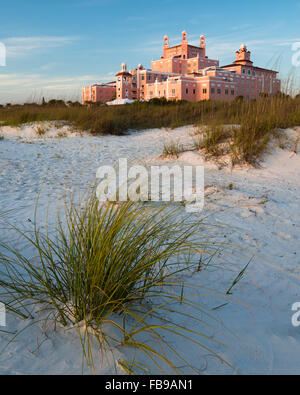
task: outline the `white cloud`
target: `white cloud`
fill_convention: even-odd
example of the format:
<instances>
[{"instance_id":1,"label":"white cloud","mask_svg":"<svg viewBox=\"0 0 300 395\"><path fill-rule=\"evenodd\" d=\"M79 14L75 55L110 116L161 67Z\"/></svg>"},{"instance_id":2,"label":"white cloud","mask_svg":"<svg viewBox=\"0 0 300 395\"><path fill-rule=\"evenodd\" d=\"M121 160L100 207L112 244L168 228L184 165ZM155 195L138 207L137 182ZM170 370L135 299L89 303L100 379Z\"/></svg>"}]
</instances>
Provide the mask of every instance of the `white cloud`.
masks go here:
<instances>
[{"instance_id":1,"label":"white cloud","mask_svg":"<svg viewBox=\"0 0 300 395\"><path fill-rule=\"evenodd\" d=\"M56 48L64 46L69 45L78 40L80 37L64 36L38 36L34 37L16 37L6 38L0 39L6 46L7 50L7 57L15 58L19 57L23 57L27 55L31 54L35 51L42 51L46 49L52 48Z\"/></svg>"}]
</instances>

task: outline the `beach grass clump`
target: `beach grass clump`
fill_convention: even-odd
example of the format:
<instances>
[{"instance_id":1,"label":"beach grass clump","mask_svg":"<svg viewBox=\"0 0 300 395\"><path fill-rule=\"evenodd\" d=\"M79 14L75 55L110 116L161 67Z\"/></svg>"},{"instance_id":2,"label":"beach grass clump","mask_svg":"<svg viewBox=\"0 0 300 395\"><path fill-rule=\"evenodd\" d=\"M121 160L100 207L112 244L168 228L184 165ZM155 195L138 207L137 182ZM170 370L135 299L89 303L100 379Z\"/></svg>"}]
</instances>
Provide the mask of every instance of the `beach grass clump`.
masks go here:
<instances>
[{"instance_id":1,"label":"beach grass clump","mask_svg":"<svg viewBox=\"0 0 300 395\"><path fill-rule=\"evenodd\" d=\"M272 139L278 137L281 129L289 128L300 124L300 102L299 97L293 98L283 94L279 94L274 97L262 97L256 100L248 101L235 101L227 104L227 109L224 105L223 111L216 111L216 117L208 122L208 124L195 144L195 148L199 150L203 150L206 155L216 158L223 155L230 155L232 164L240 164L247 163L253 165L257 165Z\"/></svg>"},{"instance_id":2,"label":"beach grass clump","mask_svg":"<svg viewBox=\"0 0 300 395\"><path fill-rule=\"evenodd\" d=\"M55 137L59 139L66 138L68 135L66 131L59 131L56 135Z\"/></svg>"},{"instance_id":3,"label":"beach grass clump","mask_svg":"<svg viewBox=\"0 0 300 395\"><path fill-rule=\"evenodd\" d=\"M229 140L231 136L231 129L223 125L219 125L215 124L217 125L212 125L207 127L203 134L203 148L206 154L209 156L217 157L222 155L226 153L225 152L223 143Z\"/></svg>"},{"instance_id":4,"label":"beach grass clump","mask_svg":"<svg viewBox=\"0 0 300 395\"><path fill-rule=\"evenodd\" d=\"M36 132L37 136L42 137L45 135L48 129L44 126L43 126L40 125L36 127Z\"/></svg>"},{"instance_id":5,"label":"beach grass clump","mask_svg":"<svg viewBox=\"0 0 300 395\"><path fill-rule=\"evenodd\" d=\"M202 151L200 150L204 149L204 141L203 136L198 136L194 137L193 141L194 149L197 151Z\"/></svg>"},{"instance_id":6,"label":"beach grass clump","mask_svg":"<svg viewBox=\"0 0 300 395\"><path fill-rule=\"evenodd\" d=\"M272 137L272 135L276 129L262 121L251 119L247 122L243 122L240 128L235 130L231 146L232 156L232 161L233 165L240 163L248 163L254 165L258 163L262 155L265 151Z\"/></svg>"},{"instance_id":7,"label":"beach grass clump","mask_svg":"<svg viewBox=\"0 0 300 395\"><path fill-rule=\"evenodd\" d=\"M172 141L164 142L163 152L162 157L166 158L172 156L170 157L174 157L178 158L180 153L182 153L184 150L183 145L177 140L170 140Z\"/></svg>"},{"instance_id":8,"label":"beach grass clump","mask_svg":"<svg viewBox=\"0 0 300 395\"><path fill-rule=\"evenodd\" d=\"M34 309L38 308L40 317L43 310L47 315L47 321L70 328L84 328L81 339L86 361L95 373L91 336L97 339L102 354L114 346L122 346L133 351L133 359L117 361L127 373L141 373L166 370L182 374L181 366L185 366L198 373L197 369L188 363L188 355L179 354L165 338L171 336L178 336L205 351L217 356L207 344L218 342L199 330L185 327L182 319L178 322L167 317L181 316L196 322L198 328L203 328L209 310L192 302L192 298L185 297L183 274L186 270L191 271L199 265L199 256L212 253L216 247L214 243L195 242L195 235L201 231L201 221L192 217L182 218L174 207L156 207L149 208L135 203L101 204L93 195L75 204L73 199L66 205L64 216L59 216L57 228L39 228L35 224L33 232L23 232L10 225L33 247L34 253L31 259L13 247L0 243L0 293L9 311L23 318L34 318ZM137 350L149 361L149 366L138 364ZM191 307L196 314L190 314ZM205 296L210 293L205 289Z\"/></svg>"}]
</instances>

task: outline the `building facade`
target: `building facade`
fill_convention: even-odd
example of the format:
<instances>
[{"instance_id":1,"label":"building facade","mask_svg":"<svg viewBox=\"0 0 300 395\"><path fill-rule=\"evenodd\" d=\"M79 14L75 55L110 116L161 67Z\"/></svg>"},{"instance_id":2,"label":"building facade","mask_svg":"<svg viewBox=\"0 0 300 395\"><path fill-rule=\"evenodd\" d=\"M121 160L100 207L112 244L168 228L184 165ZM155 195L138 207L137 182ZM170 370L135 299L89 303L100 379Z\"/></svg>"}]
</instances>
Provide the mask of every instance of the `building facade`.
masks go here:
<instances>
[{"instance_id":1,"label":"building facade","mask_svg":"<svg viewBox=\"0 0 300 395\"><path fill-rule=\"evenodd\" d=\"M114 99L116 95L116 83L114 82L109 82L111 83L103 84L95 84L91 86L85 87L82 90L82 104L97 103L106 103Z\"/></svg>"},{"instance_id":2,"label":"building facade","mask_svg":"<svg viewBox=\"0 0 300 395\"><path fill-rule=\"evenodd\" d=\"M158 60L153 62L150 70L140 65L134 70L128 71L125 62L121 67L121 71L116 75L115 92L116 99L143 100L148 101L154 98L165 98L169 100L185 100L190 101L213 100L232 100L241 95L246 99L256 99L262 94L273 96L281 90L281 83L277 76L278 72L254 66L251 60L251 54L243 43L236 53L236 60L231 64L220 67L219 60L209 59L206 53L206 41L204 36L200 36L200 47L188 44L187 32L183 31L181 45L170 47L168 35L164 37L163 46L163 56Z\"/></svg>"}]
</instances>

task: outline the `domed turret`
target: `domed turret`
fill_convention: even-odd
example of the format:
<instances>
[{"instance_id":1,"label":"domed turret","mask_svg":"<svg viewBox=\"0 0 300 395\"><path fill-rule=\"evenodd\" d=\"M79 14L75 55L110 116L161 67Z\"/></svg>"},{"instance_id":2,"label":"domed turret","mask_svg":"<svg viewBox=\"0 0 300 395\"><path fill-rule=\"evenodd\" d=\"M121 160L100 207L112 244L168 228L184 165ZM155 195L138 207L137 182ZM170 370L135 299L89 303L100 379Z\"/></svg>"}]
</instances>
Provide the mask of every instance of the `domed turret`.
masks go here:
<instances>
[{"instance_id":1,"label":"domed turret","mask_svg":"<svg viewBox=\"0 0 300 395\"><path fill-rule=\"evenodd\" d=\"M247 65L251 65L252 63L250 59L251 53L252 52L248 51L247 46L243 43L242 43L239 50L236 53L236 62L243 62L244 65L249 64Z\"/></svg>"},{"instance_id":2,"label":"domed turret","mask_svg":"<svg viewBox=\"0 0 300 395\"><path fill-rule=\"evenodd\" d=\"M240 51L246 52L247 50L247 48L245 44L243 42L240 47Z\"/></svg>"}]
</instances>

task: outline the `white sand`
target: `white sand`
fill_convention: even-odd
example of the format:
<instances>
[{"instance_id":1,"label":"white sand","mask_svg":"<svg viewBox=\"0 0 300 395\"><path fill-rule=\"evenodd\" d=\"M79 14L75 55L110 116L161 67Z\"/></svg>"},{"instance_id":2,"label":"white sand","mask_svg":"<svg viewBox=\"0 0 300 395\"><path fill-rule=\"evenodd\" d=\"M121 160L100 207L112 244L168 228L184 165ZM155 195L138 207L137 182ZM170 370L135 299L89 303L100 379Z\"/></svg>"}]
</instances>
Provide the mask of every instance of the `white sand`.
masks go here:
<instances>
[{"instance_id":1,"label":"white sand","mask_svg":"<svg viewBox=\"0 0 300 395\"><path fill-rule=\"evenodd\" d=\"M206 201L204 215L210 215L206 221L226 225L217 232L225 241L237 245L234 255L220 257L228 262L217 268L212 266L199 274L195 274L187 280L199 286L211 287L225 294L233 279L253 256L252 261L245 276L233 290L233 295L225 300L206 300L212 308L229 301L227 306L217 311L217 315L234 334L223 335L213 331L209 335L222 340L228 345L225 350L221 347L214 348L242 374L300 374L300 328L292 327L292 305L300 299L300 154L292 154L290 149L283 150L276 147L265 158L260 169L241 168L231 171L227 167L219 171L214 163L206 163ZM35 131L37 124L19 129L0 127L0 134L6 138L0 142L0 211L13 210L7 214L9 220L18 226L30 229L37 195L41 189L39 205L38 221L43 221L50 201L51 213L62 203L64 193L73 190L86 190L87 185L94 180L97 168L101 165L114 163L118 158L123 157L143 163L159 163L164 140L179 138L186 146L191 143L191 127L178 129L174 131L150 130L121 137L114 136L94 137L74 135L64 127L68 137L57 139L58 130L52 124L45 136L37 138ZM76 331L64 333L50 329L46 336L32 327L18 337L0 357L0 374L80 374L82 367L81 345ZM223 373L233 373L230 369L191 344L188 354L191 362L206 374ZM184 152L177 162L184 164L204 164L203 158L195 152ZM115 373L110 355L108 361L96 364L97 374ZM8 330L16 331L27 325L8 314ZM15 235L6 229L0 229L2 239L19 242ZM173 348L186 351L185 343L171 338ZM127 350L117 349L116 358L126 358ZM0 333L0 351L7 341L8 336ZM191 328L195 325L185 320L184 324ZM55 216L50 215L50 222L55 223ZM288 135L293 137L295 132L287 131ZM228 188L228 184L233 184L233 191Z\"/></svg>"}]
</instances>

